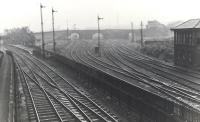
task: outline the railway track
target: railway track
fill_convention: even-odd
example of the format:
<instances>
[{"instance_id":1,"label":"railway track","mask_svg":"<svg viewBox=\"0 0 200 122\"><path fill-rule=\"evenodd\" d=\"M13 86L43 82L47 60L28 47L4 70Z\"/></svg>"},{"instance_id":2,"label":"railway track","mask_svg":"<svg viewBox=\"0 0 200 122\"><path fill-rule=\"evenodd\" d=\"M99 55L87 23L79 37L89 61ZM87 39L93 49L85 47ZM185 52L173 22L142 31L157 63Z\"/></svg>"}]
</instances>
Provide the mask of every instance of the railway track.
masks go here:
<instances>
[{"instance_id":1,"label":"railway track","mask_svg":"<svg viewBox=\"0 0 200 122\"><path fill-rule=\"evenodd\" d=\"M198 107L197 109L199 102L200 104L200 96L199 92L195 91L191 89L186 88L183 86L167 83L160 81L154 78L143 73L139 72L132 67L131 67L130 63L124 62L121 55L116 52L113 51L112 47L110 47L107 49L105 50L109 50L110 49L109 53L105 53L105 55L115 66L99 59L94 56L93 57L89 50L83 50L88 48L83 47L83 49L79 49L79 52L77 49L76 55L79 55L76 57L79 57L79 60L83 60L81 62L88 65L98 67L98 65L100 65L106 69L106 68L124 75L136 80L139 81L144 84L149 86L163 94L183 104L199 111Z\"/></svg>"},{"instance_id":2,"label":"railway track","mask_svg":"<svg viewBox=\"0 0 200 122\"><path fill-rule=\"evenodd\" d=\"M142 89L145 91L151 92L152 94L156 94L157 96L164 97L165 100L167 97L170 98L169 101L175 101L173 102L180 105L184 105L193 109L191 105L185 104L185 102L181 100L177 99L176 99L174 94L170 94L165 91L156 85L154 84L149 83L140 78L136 77L134 77L129 73L127 73L123 71L118 67L112 65L114 67L108 66L110 65L107 61L108 64L105 63L105 60L102 61L101 58L97 58L89 53L88 48L85 49L83 45L83 49L78 49L75 54L81 61L81 63L89 65L90 67L98 69L106 73L106 72L112 76L116 77L122 81L127 82L132 81L132 85L133 85ZM148 101L142 100L141 96L137 98L134 99L141 101L140 102L145 106L151 106L151 109L159 111L159 113L163 114L169 117L173 117L167 114L166 111L164 111L158 106L154 104L149 104ZM149 90L146 89L147 87L148 85ZM119 91L120 89L120 85L118 89ZM151 88L152 91L150 91ZM115 67L116 69L113 68ZM106 71L109 70L108 72ZM114 75L113 73L114 71ZM102 68L103 67L105 68ZM141 85L142 84L144 85Z\"/></svg>"},{"instance_id":3,"label":"railway track","mask_svg":"<svg viewBox=\"0 0 200 122\"><path fill-rule=\"evenodd\" d=\"M25 92L26 94L28 89L30 95L26 95L27 97L33 95L37 94L39 99L32 99L32 106L46 106L46 102L51 104L48 107L52 106L52 109L48 108L47 110L49 109L55 112L50 112L52 113L52 118L48 117L48 118L52 120L56 118L54 115L58 116L56 121L65 121L69 120L82 121L98 121L96 122L108 121L113 122L118 121L116 116L112 115L111 115L84 94L81 92L70 83L63 78L62 76L57 73L45 63L32 56L20 53L18 53L18 52L14 54L15 59L18 64L18 67L23 67L21 68L21 73L18 74L21 76L25 76L26 79L29 79L26 84L35 84L34 87L27 87L27 89ZM40 121L41 117L42 119L42 114L35 114L36 118ZM41 100L41 103L36 101L40 101L40 97L45 98L45 97L40 95L46 95L46 101ZM71 115L71 117L64 116L64 113L72 114ZM33 107L35 108L35 113L39 113L37 107ZM37 93L37 92L40 87L41 90L42 88L41 93ZM51 114L47 112L46 116L50 116ZM36 91L35 89L36 85L38 87ZM63 113L61 112L65 110ZM32 110L31 107L30 110Z\"/></svg>"},{"instance_id":4,"label":"railway track","mask_svg":"<svg viewBox=\"0 0 200 122\"><path fill-rule=\"evenodd\" d=\"M32 100L33 106L36 106L35 100L38 104L38 106L41 107L41 115L39 114L37 115L38 117L37 121L45 121L41 119L43 116L47 116L48 120L46 121L54 121L55 118L50 117L54 115L55 115L59 117L59 118L60 119L55 121L67 121L69 120L74 121L82 121L85 119L80 119L80 117L76 117L78 116L73 112L75 109L70 110L68 107L66 107L65 101L66 103L69 101L65 100L59 100L59 98L65 98L57 89L53 88L49 85L46 83L42 82L42 79L37 78L38 80L36 81L32 78L31 77L27 72L23 71L27 78L28 78L32 80L31 84L35 83L35 86L38 85L38 87L36 90L34 86L34 91L30 92L38 95L37 98ZM42 96L42 90L39 94L38 92L39 87L41 87L42 88L44 93L48 99L48 101L42 101L43 98L44 100L44 96ZM47 106L49 105L46 103L52 103L50 104L54 107L50 109ZM33 89L32 87L30 88L28 88L28 90ZM49 113L48 112L49 110L53 110ZM39 110L36 109L37 114ZM38 100L40 102L37 102ZM73 105L70 106L73 107ZM29 116L31 116L30 113ZM67 105L71 105L69 104L68 104ZM58 109L61 108L63 109ZM23 61L22 63L24 63ZM30 108L29 110L31 110ZM49 91L50 90L52 91ZM26 92L25 93L26 95Z\"/></svg>"},{"instance_id":5,"label":"railway track","mask_svg":"<svg viewBox=\"0 0 200 122\"><path fill-rule=\"evenodd\" d=\"M176 84L174 85L179 85L183 88L187 88L184 90L190 92L195 92L199 94L200 93L199 89L200 85L198 81L199 81L199 78L195 77L193 77L197 79L194 81L190 79L183 77L185 76L180 76L175 73L169 71L162 67L160 67L159 62L157 66L154 62L154 64L151 63L153 63L152 59L151 62L147 61L150 58L142 57L138 54L139 55L130 56L130 54L128 54L122 51L123 50L116 49L116 51L115 52L119 54L119 55L130 63L132 64L130 65L135 65L141 67L146 70L154 73L162 77L161 80L163 81L167 80L167 82L171 82ZM162 80L163 79L165 80Z\"/></svg>"},{"instance_id":6,"label":"railway track","mask_svg":"<svg viewBox=\"0 0 200 122\"><path fill-rule=\"evenodd\" d=\"M144 79L148 81L150 82L148 83L157 83L151 85L158 85L160 90L163 91L174 98L175 99L179 101L185 102L185 104L189 104L194 108L198 107L199 100L200 96L200 93L192 89L188 89L188 88L182 86L178 86L174 84L172 84L154 79L154 78L145 74L141 72L136 71L129 62L127 62L122 59L122 57L125 57L125 55L121 55L115 51L112 51L115 49L109 48L110 50L106 52L109 53L109 56L106 57L108 58L114 62L117 65L123 69L127 71L127 73L130 73L136 76L139 76ZM138 74L136 74L132 72L130 71L133 71L137 73ZM177 98L181 98L182 99L177 99ZM196 105L193 104L196 103ZM122 68L125 67L127 68Z\"/></svg>"},{"instance_id":7,"label":"railway track","mask_svg":"<svg viewBox=\"0 0 200 122\"><path fill-rule=\"evenodd\" d=\"M85 64L90 66L91 67L102 70L103 72L107 72L108 74L113 75L119 79L121 79L121 80L126 82L131 81L133 82L131 84L137 87L139 87L144 90L147 91L151 91L153 93L151 94L155 94L159 96L161 95L160 93L161 93L161 92L157 90L156 91L154 86L150 84L150 85L144 82L138 81L138 78L134 77L129 73L125 72L118 67L114 66L104 62L104 61L99 60L101 59L96 60L96 57L89 54L91 56L88 56L88 50L84 50L80 49L80 50L75 52L77 58L78 57L81 62ZM147 85L152 87L148 87L148 90L146 89L147 87ZM164 95L166 94L162 94L162 95L163 96L168 97ZM146 103L144 104L149 104L147 103ZM108 72L106 71L109 70ZM156 89L158 89L157 87Z\"/></svg>"},{"instance_id":8,"label":"railway track","mask_svg":"<svg viewBox=\"0 0 200 122\"><path fill-rule=\"evenodd\" d=\"M50 98L50 95L49 97L43 88L42 88L32 79L22 70L20 65L18 63L18 74L23 87L24 93L26 97L26 103L28 111L29 117L29 121L37 122L48 121L53 121L57 122L62 121L60 117L55 108L56 104L59 105L55 100L54 103L51 102L53 98Z\"/></svg>"},{"instance_id":9,"label":"railway track","mask_svg":"<svg viewBox=\"0 0 200 122\"><path fill-rule=\"evenodd\" d=\"M105 47L103 51L105 57L97 57L93 54L90 46L85 43L77 43L71 44L75 46L70 48L70 58L77 62L82 63L90 67L98 69L106 73L114 76L126 82L128 81L132 84L144 90L163 97L168 99L168 100L176 102L198 112L199 114L200 108L200 93L199 86L200 84L196 81L188 80L189 77L199 79L199 73L194 71L187 70L187 73L182 73L186 69L176 68L164 63L153 59L147 56L141 55L136 52L131 52L128 48L122 47L118 47L120 46L115 44ZM50 73L52 69L46 68L44 62L43 65L37 66L37 60L31 58L33 57L26 57L30 60L32 60L33 67L38 67L44 73L50 74L45 76L53 85L57 86L63 90L65 94L70 94L68 86L62 87L64 82L59 82L60 79L54 79L54 74ZM85 106L80 104L79 97L70 97L80 108ZM145 69L148 73L144 72L137 67ZM178 72L178 75L171 72L169 71ZM77 96L72 91L73 96Z\"/></svg>"},{"instance_id":10,"label":"railway track","mask_svg":"<svg viewBox=\"0 0 200 122\"><path fill-rule=\"evenodd\" d=\"M115 46L120 52L126 55L131 57L142 61L146 61L146 63L151 64L155 66L158 66L160 68L166 69L170 71L174 72L184 77L185 76L191 77L199 79L200 77L200 72L193 70L187 69L180 67L172 65L163 61L161 61L157 59L147 56L138 52L133 49L132 50L126 45L120 45L120 46L118 45L117 47Z\"/></svg>"}]
</instances>

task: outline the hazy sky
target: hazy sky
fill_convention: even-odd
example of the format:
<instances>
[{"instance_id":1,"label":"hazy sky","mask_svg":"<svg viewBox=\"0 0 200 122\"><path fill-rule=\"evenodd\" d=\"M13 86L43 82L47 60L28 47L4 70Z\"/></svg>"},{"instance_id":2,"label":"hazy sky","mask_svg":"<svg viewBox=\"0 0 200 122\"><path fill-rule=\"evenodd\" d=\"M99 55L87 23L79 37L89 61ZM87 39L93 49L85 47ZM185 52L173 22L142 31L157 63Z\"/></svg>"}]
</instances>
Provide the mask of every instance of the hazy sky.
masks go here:
<instances>
[{"instance_id":1,"label":"hazy sky","mask_svg":"<svg viewBox=\"0 0 200 122\"><path fill-rule=\"evenodd\" d=\"M0 34L5 29L16 27L29 26L32 31L36 32L41 30L40 21L40 13L39 6L40 2L47 7L43 9L44 23L44 30L46 31L52 29L51 20L51 7L58 11L55 15L55 29L58 30L62 29L66 29L68 20L69 28L73 28L73 25L76 24L76 28L80 29L91 28L96 28L97 24L97 14L98 14L105 19L101 23L101 28L128 28L132 20L137 28L141 20L145 23L149 20L153 20L155 19L165 24L172 21L181 20L185 20L193 18L200 18L200 1L198 0L143 0L0 0Z\"/></svg>"}]
</instances>

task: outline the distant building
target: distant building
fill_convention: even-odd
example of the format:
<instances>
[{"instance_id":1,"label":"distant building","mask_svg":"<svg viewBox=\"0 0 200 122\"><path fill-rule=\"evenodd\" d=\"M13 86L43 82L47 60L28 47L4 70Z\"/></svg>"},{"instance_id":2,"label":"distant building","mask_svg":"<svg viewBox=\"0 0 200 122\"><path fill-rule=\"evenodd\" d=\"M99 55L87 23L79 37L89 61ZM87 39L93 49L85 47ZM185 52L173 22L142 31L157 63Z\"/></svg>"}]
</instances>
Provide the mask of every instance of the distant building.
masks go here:
<instances>
[{"instance_id":1,"label":"distant building","mask_svg":"<svg viewBox=\"0 0 200 122\"><path fill-rule=\"evenodd\" d=\"M175 65L183 66L192 67L200 66L200 19L193 19L186 21L171 29L172 30L174 31L174 61Z\"/></svg>"},{"instance_id":2,"label":"distant building","mask_svg":"<svg viewBox=\"0 0 200 122\"><path fill-rule=\"evenodd\" d=\"M151 21L148 21L147 26L146 24L146 29L144 30L144 34L146 37L155 39L160 38L169 38L170 36L170 28L169 28L163 24L155 20Z\"/></svg>"},{"instance_id":3,"label":"distant building","mask_svg":"<svg viewBox=\"0 0 200 122\"><path fill-rule=\"evenodd\" d=\"M94 40L98 40L98 33L96 33L92 35L92 39ZM101 33L99 34L100 40L103 40L104 38L103 34Z\"/></svg>"},{"instance_id":4,"label":"distant building","mask_svg":"<svg viewBox=\"0 0 200 122\"><path fill-rule=\"evenodd\" d=\"M151 20L153 21L148 21L147 26L146 24L146 29L160 28L165 28L165 26L166 25L162 24L156 20Z\"/></svg>"}]
</instances>

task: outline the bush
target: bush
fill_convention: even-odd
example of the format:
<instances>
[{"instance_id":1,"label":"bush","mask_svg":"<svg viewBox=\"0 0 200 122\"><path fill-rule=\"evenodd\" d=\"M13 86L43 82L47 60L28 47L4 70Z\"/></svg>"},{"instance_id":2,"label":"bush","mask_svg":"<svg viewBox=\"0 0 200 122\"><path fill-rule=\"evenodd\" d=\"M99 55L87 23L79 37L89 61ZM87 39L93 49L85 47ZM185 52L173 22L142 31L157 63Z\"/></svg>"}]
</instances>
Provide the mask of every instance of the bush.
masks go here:
<instances>
[{"instance_id":1,"label":"bush","mask_svg":"<svg viewBox=\"0 0 200 122\"><path fill-rule=\"evenodd\" d=\"M165 41L153 41L155 42L145 44L145 46L139 50L141 51L141 52L147 55L163 60L167 62L173 62L173 58L174 54L173 49L174 51L173 46L173 42L169 40Z\"/></svg>"},{"instance_id":2,"label":"bush","mask_svg":"<svg viewBox=\"0 0 200 122\"><path fill-rule=\"evenodd\" d=\"M31 30L27 27L23 27L21 28L17 28L9 29L5 30L5 35L6 41L4 41L5 43L14 44L20 44L29 46L33 46L35 42L35 37L32 31L29 31Z\"/></svg>"}]
</instances>

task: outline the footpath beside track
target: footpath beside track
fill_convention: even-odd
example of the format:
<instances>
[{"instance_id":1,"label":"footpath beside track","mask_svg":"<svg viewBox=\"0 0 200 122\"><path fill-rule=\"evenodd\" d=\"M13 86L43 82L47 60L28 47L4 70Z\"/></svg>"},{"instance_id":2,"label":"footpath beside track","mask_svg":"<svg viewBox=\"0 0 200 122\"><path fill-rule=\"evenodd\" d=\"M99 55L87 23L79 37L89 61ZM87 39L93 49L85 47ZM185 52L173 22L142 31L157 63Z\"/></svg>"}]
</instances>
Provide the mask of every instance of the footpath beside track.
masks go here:
<instances>
[{"instance_id":1,"label":"footpath beside track","mask_svg":"<svg viewBox=\"0 0 200 122\"><path fill-rule=\"evenodd\" d=\"M12 97L10 97L10 91L14 90L12 89L14 88L9 86L13 83L13 74L12 76L13 71L12 69L13 67L11 57L5 53L4 53L1 60L1 56L0 59L1 61L0 62L1 63L0 70L0 120L3 122L7 122L5 121L12 122L13 122L14 114L13 116L14 110L14 98Z\"/></svg>"}]
</instances>

